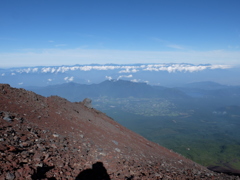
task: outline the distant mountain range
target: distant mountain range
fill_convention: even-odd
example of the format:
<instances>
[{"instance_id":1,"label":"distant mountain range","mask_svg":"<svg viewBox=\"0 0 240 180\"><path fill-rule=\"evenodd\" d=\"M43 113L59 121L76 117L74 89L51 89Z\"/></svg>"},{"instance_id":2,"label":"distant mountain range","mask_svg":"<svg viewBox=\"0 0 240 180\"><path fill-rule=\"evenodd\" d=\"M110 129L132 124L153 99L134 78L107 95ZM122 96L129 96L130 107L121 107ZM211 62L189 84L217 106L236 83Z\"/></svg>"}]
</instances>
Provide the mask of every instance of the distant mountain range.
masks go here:
<instances>
[{"instance_id":1,"label":"distant mountain range","mask_svg":"<svg viewBox=\"0 0 240 180\"><path fill-rule=\"evenodd\" d=\"M180 90L188 95L192 97L203 97L207 98L211 97L223 99L221 98L239 98L240 96L240 86L229 86L220 84L215 82L207 81L205 82L200 82L190 83L178 88L178 90Z\"/></svg>"},{"instance_id":2,"label":"distant mountain range","mask_svg":"<svg viewBox=\"0 0 240 180\"><path fill-rule=\"evenodd\" d=\"M152 85L158 85L172 87L181 86L185 84L203 81L213 81L221 84L232 85L240 85L240 81L238 77L240 77L240 69L225 65L221 65L201 64L197 65L184 63L177 64L173 63L163 64L106 64L102 65L98 64L66 66L46 66L0 69L0 83L7 83L14 87L39 86L43 86L61 84L69 82L88 84L100 83L106 80L119 79L132 81L133 82L145 82Z\"/></svg>"},{"instance_id":3,"label":"distant mountain range","mask_svg":"<svg viewBox=\"0 0 240 180\"><path fill-rule=\"evenodd\" d=\"M152 86L145 83L137 83L129 81L123 80L107 80L103 82L98 84L93 84L89 85L85 84L79 84L71 82L70 83L66 83L59 85L54 85L43 87L26 87L27 89L35 92L44 96L58 95L67 99L71 101L82 101L85 97L91 98L95 98L99 97L104 96L115 98L126 98L130 97L143 98L185 98L189 97L184 93L177 89L173 88L169 88L158 86Z\"/></svg>"},{"instance_id":4,"label":"distant mountain range","mask_svg":"<svg viewBox=\"0 0 240 180\"><path fill-rule=\"evenodd\" d=\"M131 97L138 98L163 98L167 99L188 98L225 98L240 98L240 86L229 86L223 85L213 82L202 82L186 84L185 86L181 87L171 88L160 86L153 86L146 83L139 83L123 80L107 80L98 84L80 84L72 82L62 84L58 85L54 85L43 87L27 87L25 88L41 95L46 96L57 95L65 98L71 101L81 101L85 98L97 98L101 97L120 98L127 98Z\"/></svg>"}]
</instances>

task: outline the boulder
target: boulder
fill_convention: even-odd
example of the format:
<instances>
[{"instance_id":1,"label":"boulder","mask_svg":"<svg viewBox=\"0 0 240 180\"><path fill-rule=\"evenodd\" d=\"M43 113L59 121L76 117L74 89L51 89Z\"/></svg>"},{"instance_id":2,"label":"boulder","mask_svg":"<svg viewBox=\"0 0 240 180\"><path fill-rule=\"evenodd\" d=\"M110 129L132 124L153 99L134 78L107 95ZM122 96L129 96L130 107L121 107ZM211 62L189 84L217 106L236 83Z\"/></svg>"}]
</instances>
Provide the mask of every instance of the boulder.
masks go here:
<instances>
[{"instance_id":1,"label":"boulder","mask_svg":"<svg viewBox=\"0 0 240 180\"><path fill-rule=\"evenodd\" d=\"M91 102L92 104L92 100L88 98L85 98L83 101L84 106L88 107L89 108L93 108Z\"/></svg>"}]
</instances>

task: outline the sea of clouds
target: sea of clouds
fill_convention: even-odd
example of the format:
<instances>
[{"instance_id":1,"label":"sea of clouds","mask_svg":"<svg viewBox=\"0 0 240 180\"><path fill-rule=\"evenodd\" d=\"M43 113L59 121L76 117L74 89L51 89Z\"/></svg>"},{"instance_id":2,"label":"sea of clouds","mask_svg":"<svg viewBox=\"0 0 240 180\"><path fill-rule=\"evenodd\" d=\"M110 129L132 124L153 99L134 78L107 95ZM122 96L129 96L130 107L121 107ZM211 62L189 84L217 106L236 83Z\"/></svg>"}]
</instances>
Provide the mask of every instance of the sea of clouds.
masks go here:
<instances>
[{"instance_id":1,"label":"sea of clouds","mask_svg":"<svg viewBox=\"0 0 240 180\"><path fill-rule=\"evenodd\" d=\"M61 66L39 67L32 67L13 69L11 70L13 75L16 73L63 73L69 71L88 71L97 70L102 71L111 70L117 70L119 74L120 73L135 73L141 71L166 71L170 73L179 72L193 72L202 71L208 69L227 69L232 67L228 65L220 65L202 64L198 65L188 64L183 63L185 64L147 64L119 65L83 65L65 66ZM5 73L1 74L5 76Z\"/></svg>"}]
</instances>

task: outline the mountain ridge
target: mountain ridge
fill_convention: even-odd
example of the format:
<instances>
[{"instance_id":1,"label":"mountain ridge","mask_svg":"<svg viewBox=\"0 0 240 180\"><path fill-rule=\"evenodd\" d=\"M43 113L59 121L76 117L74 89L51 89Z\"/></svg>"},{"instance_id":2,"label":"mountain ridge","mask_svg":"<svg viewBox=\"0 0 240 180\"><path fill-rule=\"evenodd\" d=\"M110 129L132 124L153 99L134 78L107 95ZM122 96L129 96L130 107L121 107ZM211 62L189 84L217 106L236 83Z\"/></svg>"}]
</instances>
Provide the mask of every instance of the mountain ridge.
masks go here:
<instances>
[{"instance_id":1,"label":"mountain ridge","mask_svg":"<svg viewBox=\"0 0 240 180\"><path fill-rule=\"evenodd\" d=\"M171 97L178 98L190 98L186 94L175 88L170 88L159 86L151 86L146 83L142 82L133 82L125 80L106 80L98 84L80 84L72 82L57 85L53 85L44 87L26 87L26 89L31 90L35 92L44 96L58 95L67 99L71 101L80 101L87 97L92 98L103 96L114 97L120 97L118 98L127 97L136 97L159 98L173 98Z\"/></svg>"}]
</instances>

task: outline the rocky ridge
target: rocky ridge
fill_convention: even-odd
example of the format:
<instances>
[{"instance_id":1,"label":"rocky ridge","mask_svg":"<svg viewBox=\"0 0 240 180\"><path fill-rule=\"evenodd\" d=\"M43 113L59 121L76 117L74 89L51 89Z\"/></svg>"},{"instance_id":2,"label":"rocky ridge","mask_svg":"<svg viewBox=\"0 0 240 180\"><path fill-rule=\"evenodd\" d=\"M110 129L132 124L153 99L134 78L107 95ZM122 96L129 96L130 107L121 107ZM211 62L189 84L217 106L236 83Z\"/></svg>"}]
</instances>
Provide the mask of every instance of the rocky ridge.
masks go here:
<instances>
[{"instance_id":1,"label":"rocky ridge","mask_svg":"<svg viewBox=\"0 0 240 180\"><path fill-rule=\"evenodd\" d=\"M72 103L62 98L55 96L46 98L26 90L12 88L8 85L0 83L0 180L17 180L37 179L52 180L56 179L83 180L101 180L111 180L126 179L130 180L159 179L168 180L177 179L240 179L238 176L230 176L223 174L213 172L167 149L147 140L141 136L133 132L122 126L109 117L95 109L87 107L81 102Z\"/></svg>"}]
</instances>

